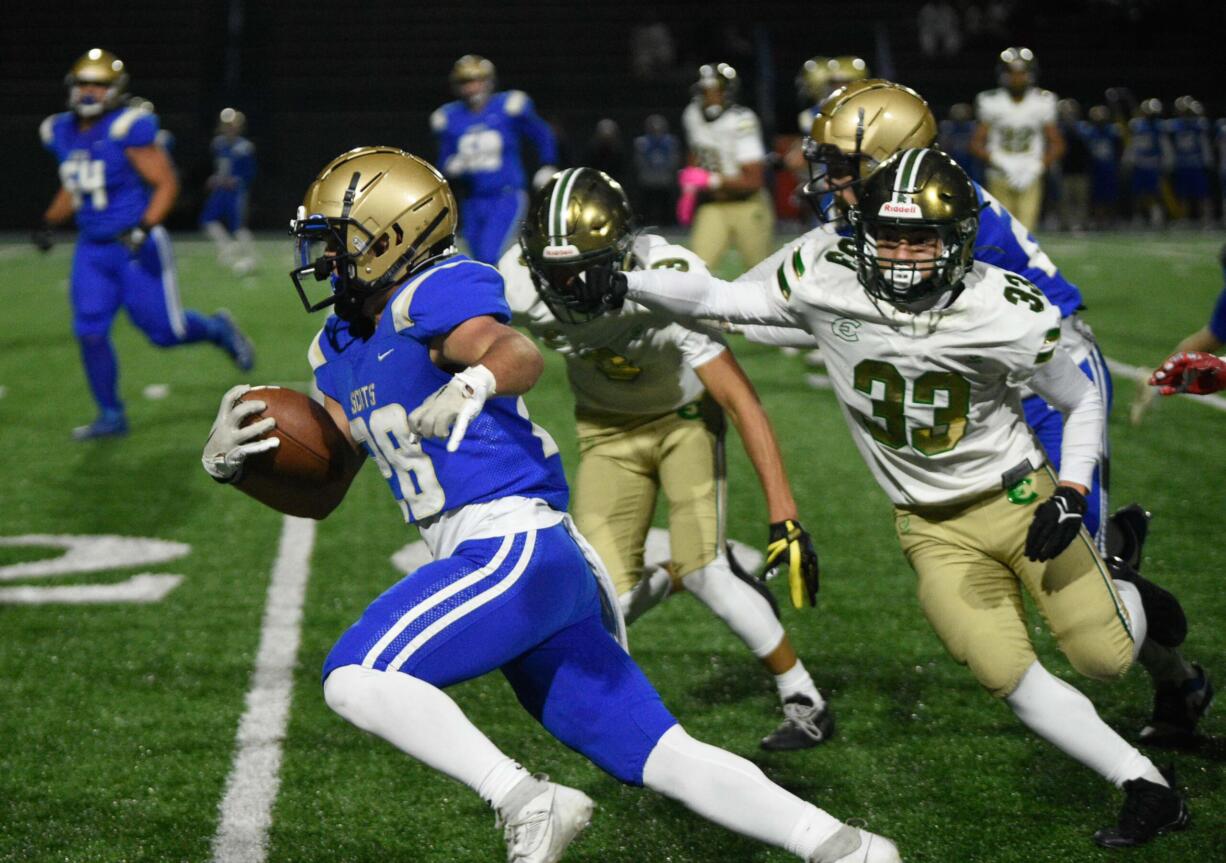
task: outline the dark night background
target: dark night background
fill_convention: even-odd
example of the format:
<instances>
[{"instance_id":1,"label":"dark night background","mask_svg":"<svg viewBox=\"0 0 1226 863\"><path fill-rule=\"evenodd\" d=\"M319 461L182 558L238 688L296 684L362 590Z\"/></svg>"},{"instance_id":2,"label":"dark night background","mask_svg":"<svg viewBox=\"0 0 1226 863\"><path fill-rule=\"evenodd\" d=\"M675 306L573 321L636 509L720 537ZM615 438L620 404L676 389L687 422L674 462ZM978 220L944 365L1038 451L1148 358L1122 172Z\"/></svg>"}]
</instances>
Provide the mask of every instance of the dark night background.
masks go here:
<instances>
[{"instance_id":1,"label":"dark night background","mask_svg":"<svg viewBox=\"0 0 1226 863\"><path fill-rule=\"evenodd\" d=\"M65 105L63 78L71 63L91 46L111 49L129 65L132 92L153 100L164 126L173 132L184 189L170 227L193 227L209 165L208 144L219 108L230 104L245 110L260 159L252 206L252 225L265 228L284 225L314 173L340 151L362 144L391 144L434 158L427 116L450 97L446 75L458 55L481 52L497 64L500 88L526 89L542 115L562 128L570 158L578 160L598 118L616 119L628 144L649 112L663 112L676 130L698 63L725 59L737 66L746 82L741 100L759 112L769 139L775 131L791 134L798 106L793 79L803 59L816 54L859 54L875 73L916 87L942 116L947 107L995 84L995 55L1009 44L1029 45L1039 58L1041 85L1088 105L1100 101L1106 86L1127 85L1139 99L1155 95L1167 103L1186 92L1204 101L1210 117L1226 115L1222 37L1226 32L1226 4L1166 0L1044 0L1032 3L987 0L952 2L960 14L992 7L1004 15L997 27L966 35L956 56L924 57L915 34L920 3L865 0L842 2L513 3L367 1L359 4L307 4L285 0L214 0L185 4L141 0L86 4L74 1L11 8L0 36L0 133L9 170L0 229L33 227L56 188L55 165L38 141L38 122ZM654 19L671 31L677 56L670 68L645 81L631 74L630 47L635 28Z\"/></svg>"}]
</instances>

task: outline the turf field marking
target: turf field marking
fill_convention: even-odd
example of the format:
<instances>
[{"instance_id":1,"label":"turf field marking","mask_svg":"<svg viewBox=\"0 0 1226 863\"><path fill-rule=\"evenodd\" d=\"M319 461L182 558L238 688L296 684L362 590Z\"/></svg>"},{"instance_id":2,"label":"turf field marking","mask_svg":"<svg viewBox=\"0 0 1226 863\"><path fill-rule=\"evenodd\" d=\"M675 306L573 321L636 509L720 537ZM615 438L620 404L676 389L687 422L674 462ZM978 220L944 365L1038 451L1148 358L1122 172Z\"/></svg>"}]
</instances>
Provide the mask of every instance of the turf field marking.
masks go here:
<instances>
[{"instance_id":1,"label":"turf field marking","mask_svg":"<svg viewBox=\"0 0 1226 863\"><path fill-rule=\"evenodd\" d=\"M282 743L287 725L311 552L315 541L315 521L288 516L284 519L278 550L271 577L252 682L236 737L237 748L220 809L220 821L212 844L214 863L261 863L265 860L272 808L279 790Z\"/></svg>"},{"instance_id":2,"label":"turf field marking","mask_svg":"<svg viewBox=\"0 0 1226 863\"><path fill-rule=\"evenodd\" d=\"M1134 382L1147 381L1153 370L1129 365L1107 357L1107 364L1112 374L1124 377ZM1206 396L1198 396L1181 394L1192 399L1194 403L1201 404L1222 411L1226 411L1226 400L1221 397L1212 395Z\"/></svg>"},{"instance_id":3,"label":"turf field marking","mask_svg":"<svg viewBox=\"0 0 1226 863\"><path fill-rule=\"evenodd\" d=\"M138 604L160 602L183 581L183 575L140 573L118 583L51 587L27 586L0 588L0 604L30 605L49 604L92 604L133 603Z\"/></svg>"}]
</instances>

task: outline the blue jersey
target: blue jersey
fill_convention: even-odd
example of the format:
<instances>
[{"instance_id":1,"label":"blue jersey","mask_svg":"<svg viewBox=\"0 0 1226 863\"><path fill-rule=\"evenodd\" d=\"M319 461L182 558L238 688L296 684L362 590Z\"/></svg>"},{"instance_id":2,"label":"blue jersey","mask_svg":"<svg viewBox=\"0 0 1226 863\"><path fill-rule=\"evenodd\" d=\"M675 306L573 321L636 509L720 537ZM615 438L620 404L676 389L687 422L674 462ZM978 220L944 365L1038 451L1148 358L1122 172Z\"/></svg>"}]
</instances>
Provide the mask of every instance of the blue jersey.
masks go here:
<instances>
[{"instance_id":1,"label":"blue jersey","mask_svg":"<svg viewBox=\"0 0 1226 863\"><path fill-rule=\"evenodd\" d=\"M110 239L139 224L150 200L150 188L128 159L125 150L132 147L143 147L155 144L159 126L157 116L145 110L130 107L115 109L104 114L88 130L81 131L77 117L69 111L45 119L39 129L43 144L57 158L61 183L72 196L78 227L83 238L94 240Z\"/></svg>"},{"instance_id":2,"label":"blue jersey","mask_svg":"<svg viewBox=\"0 0 1226 863\"><path fill-rule=\"evenodd\" d=\"M1130 137L1128 150L1134 169L1147 172L1158 172L1166 169L1169 156L1169 147L1161 121L1154 118L1138 117L1131 120L1129 124Z\"/></svg>"},{"instance_id":3,"label":"blue jersey","mask_svg":"<svg viewBox=\"0 0 1226 863\"><path fill-rule=\"evenodd\" d=\"M1098 124L1082 121L1077 124L1076 129L1078 135L1086 145L1094 169L1106 169L1115 170L1119 159L1121 146L1121 136L1119 128L1114 123Z\"/></svg>"},{"instance_id":4,"label":"blue jersey","mask_svg":"<svg viewBox=\"0 0 1226 863\"><path fill-rule=\"evenodd\" d=\"M941 149L957 162L973 179L978 179L977 174L981 173L979 163L972 153L970 145L976 125L974 120L961 121L946 119L939 123L939 139Z\"/></svg>"},{"instance_id":5,"label":"blue jersey","mask_svg":"<svg viewBox=\"0 0 1226 863\"><path fill-rule=\"evenodd\" d=\"M1174 165L1176 169L1205 171L1209 169L1212 163L1210 140L1210 124L1208 119L1201 117L1176 117L1165 122L1164 128L1169 137L1174 155Z\"/></svg>"},{"instance_id":6,"label":"blue jersey","mask_svg":"<svg viewBox=\"0 0 1226 863\"><path fill-rule=\"evenodd\" d=\"M446 334L467 319L487 315L506 323L512 317L505 300L503 280L497 269L457 254L413 276L392 294L372 338L362 341L351 334L347 323L334 316L329 318L308 351L319 389L343 406L353 434L378 465L407 521L414 522L470 504L511 496L539 498L561 512L567 509L569 492L557 446L548 433L531 422L521 397L491 397L471 424L456 453L446 452L446 439L411 440L406 416L453 377L430 361L430 340Z\"/></svg>"},{"instance_id":7,"label":"blue jersey","mask_svg":"<svg viewBox=\"0 0 1226 863\"><path fill-rule=\"evenodd\" d=\"M447 177L466 181L468 195L491 196L525 188L527 184L521 154L521 138L526 137L532 142L541 165L555 165L557 161L557 144L552 130L537 114L531 99L523 91L513 90L493 94L482 107L473 111L462 101L448 102L431 115L431 126L439 145L438 165Z\"/></svg>"},{"instance_id":8,"label":"blue jersey","mask_svg":"<svg viewBox=\"0 0 1226 863\"><path fill-rule=\"evenodd\" d=\"M1210 320L1208 324L1208 328L1215 339L1220 342L1226 344L1226 288L1223 288L1218 297Z\"/></svg>"},{"instance_id":9,"label":"blue jersey","mask_svg":"<svg viewBox=\"0 0 1226 863\"><path fill-rule=\"evenodd\" d=\"M224 135L216 135L212 141L211 150L214 162L214 176L222 179L233 178L238 181L238 189L245 190L251 183L256 174L255 148L248 139L241 137L230 138Z\"/></svg>"}]
</instances>

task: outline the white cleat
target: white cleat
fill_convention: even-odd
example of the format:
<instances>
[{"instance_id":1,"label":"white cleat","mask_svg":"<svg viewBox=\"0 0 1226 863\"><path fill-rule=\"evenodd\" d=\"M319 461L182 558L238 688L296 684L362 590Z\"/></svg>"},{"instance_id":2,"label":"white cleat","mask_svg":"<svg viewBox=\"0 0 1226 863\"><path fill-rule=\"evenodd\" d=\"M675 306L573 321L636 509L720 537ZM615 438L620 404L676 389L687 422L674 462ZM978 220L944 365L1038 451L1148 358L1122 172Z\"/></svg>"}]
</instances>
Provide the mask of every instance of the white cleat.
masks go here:
<instances>
[{"instance_id":1,"label":"white cleat","mask_svg":"<svg viewBox=\"0 0 1226 863\"><path fill-rule=\"evenodd\" d=\"M897 847L888 839L865 830L848 825L844 825L811 855L806 863L902 863Z\"/></svg>"},{"instance_id":2,"label":"white cleat","mask_svg":"<svg viewBox=\"0 0 1226 863\"><path fill-rule=\"evenodd\" d=\"M556 863L561 860L566 849L579 833L589 825L594 807L593 801L580 791L548 781L546 790L523 805L518 812L508 818L504 826L504 837L507 844L507 863Z\"/></svg>"}]
</instances>

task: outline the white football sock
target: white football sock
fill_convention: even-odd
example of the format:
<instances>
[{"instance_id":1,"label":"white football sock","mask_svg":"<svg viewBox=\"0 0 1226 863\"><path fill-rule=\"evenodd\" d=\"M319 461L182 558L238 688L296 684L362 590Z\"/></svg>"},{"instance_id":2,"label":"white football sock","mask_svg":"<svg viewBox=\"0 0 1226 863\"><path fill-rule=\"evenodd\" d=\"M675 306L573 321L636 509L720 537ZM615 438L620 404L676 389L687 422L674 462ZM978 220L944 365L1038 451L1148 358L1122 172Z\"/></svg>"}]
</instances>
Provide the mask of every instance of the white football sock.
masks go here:
<instances>
[{"instance_id":1,"label":"white football sock","mask_svg":"<svg viewBox=\"0 0 1226 863\"><path fill-rule=\"evenodd\" d=\"M645 566L643 577L635 586L618 597L625 622L627 626L668 597L672 584L671 574L662 566Z\"/></svg>"},{"instance_id":2,"label":"white football sock","mask_svg":"<svg viewBox=\"0 0 1226 863\"><path fill-rule=\"evenodd\" d=\"M204 223L203 229L206 234L217 246L217 253L220 260L227 262L234 252L235 246L234 242L225 228L221 223L215 221Z\"/></svg>"},{"instance_id":3,"label":"white football sock","mask_svg":"<svg viewBox=\"0 0 1226 863\"><path fill-rule=\"evenodd\" d=\"M354 725L383 739L432 768L466 785L497 807L523 779L531 776L497 748L483 733L472 724L452 699L441 690L421 680L399 672L389 672L349 665L333 670L324 684L325 699L329 707Z\"/></svg>"},{"instance_id":4,"label":"white football sock","mask_svg":"<svg viewBox=\"0 0 1226 863\"><path fill-rule=\"evenodd\" d=\"M755 656L761 658L769 654L778 646L785 633L766 598L740 579L733 573L725 555L721 553L707 565L684 576L682 580L683 586L712 610L741 639Z\"/></svg>"},{"instance_id":5,"label":"white football sock","mask_svg":"<svg viewBox=\"0 0 1226 863\"><path fill-rule=\"evenodd\" d=\"M693 739L677 724L662 736L649 756L644 768L643 781L646 786L681 803L700 816L726 828L806 858L842 826L840 821L771 782L753 762Z\"/></svg>"},{"instance_id":6,"label":"white football sock","mask_svg":"<svg viewBox=\"0 0 1226 863\"><path fill-rule=\"evenodd\" d=\"M1141 777L1160 784L1167 784L1151 761L1124 740L1100 718L1090 700L1073 687L1051 674L1036 661L1025 673L1019 685L1005 700L1024 724L1041 737L1120 787L1129 780Z\"/></svg>"},{"instance_id":7,"label":"white football sock","mask_svg":"<svg viewBox=\"0 0 1226 863\"><path fill-rule=\"evenodd\" d=\"M790 697L797 694L806 696L819 708L824 704L824 700L821 696L802 662L798 658L796 662L789 670L774 676L781 701L785 701Z\"/></svg>"}]
</instances>

